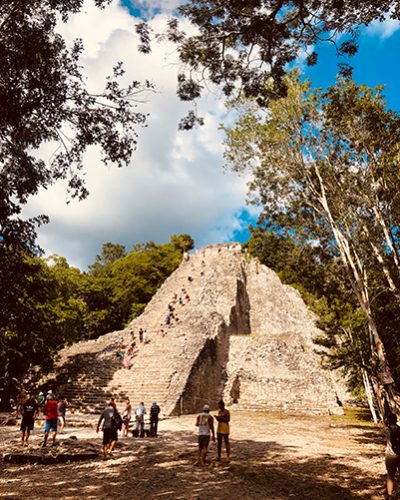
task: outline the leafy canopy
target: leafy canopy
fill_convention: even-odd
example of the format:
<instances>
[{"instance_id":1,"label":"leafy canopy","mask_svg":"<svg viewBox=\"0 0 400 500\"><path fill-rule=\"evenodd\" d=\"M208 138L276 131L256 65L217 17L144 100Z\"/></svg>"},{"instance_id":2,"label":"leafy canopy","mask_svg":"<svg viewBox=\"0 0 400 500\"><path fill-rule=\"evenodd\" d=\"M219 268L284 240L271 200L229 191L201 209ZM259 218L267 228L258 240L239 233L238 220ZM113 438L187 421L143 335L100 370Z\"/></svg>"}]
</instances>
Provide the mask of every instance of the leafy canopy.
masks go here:
<instances>
[{"instance_id":1,"label":"leafy canopy","mask_svg":"<svg viewBox=\"0 0 400 500\"><path fill-rule=\"evenodd\" d=\"M63 347L84 339L93 338L108 332L121 329L135 317L139 315L166 278L175 270L182 260L182 244L185 248L194 242L188 234L171 236L170 243L162 244L148 243L137 245L127 254L123 245L106 243L87 274L70 266L65 258L55 255L44 260L21 250L7 251L5 246L0 246L0 255L2 263L0 270L0 293L2 300L0 311L0 387L4 388L2 404L6 404L11 391L16 385L16 380L22 381L26 378L32 381L39 372L50 370L57 351ZM12 280L13 286L8 285Z\"/></svg>"},{"instance_id":2,"label":"leafy canopy","mask_svg":"<svg viewBox=\"0 0 400 500\"><path fill-rule=\"evenodd\" d=\"M381 88L372 89L343 78L325 92L311 89L309 82L302 82L298 74L294 72L287 76L287 96L271 103L267 111L256 106L253 101L244 104L244 110L233 127L227 130L227 147L226 158L236 171L250 170L252 177L250 188L255 203L260 203L262 207L261 223L302 246L306 243L319 247L332 256L340 258L353 294L365 318L364 329L358 328L359 338L356 342L362 352L366 345L367 356L362 363L370 368L376 382L386 394L391 405L400 403L393 376L398 372L397 361L388 350L389 329L382 320L382 298L387 303L387 310L395 319L398 315L398 301L400 294L400 244L398 236L399 193L400 175L398 168L400 136L400 115L386 108Z\"/></svg>"},{"instance_id":3,"label":"leafy canopy","mask_svg":"<svg viewBox=\"0 0 400 500\"><path fill-rule=\"evenodd\" d=\"M339 56L344 56L339 64L342 75L352 74L347 58L357 52L360 27L376 20L384 21L386 15L393 19L400 19L400 2L396 0L387 1L365 0L300 0L295 2L287 0L189 0L177 10L196 28L197 34L188 35L180 29L179 22L175 19L170 20L166 36L177 44L183 70L178 77L178 94L183 101L190 101L198 98L210 82L220 87L225 95L230 97L238 93L247 97L255 98L259 104L266 105L270 99L286 94L284 78L288 67L300 53L307 53L307 64L312 65L317 63L319 45L325 42L334 44ZM141 48L142 52L149 52L152 35L149 27L142 23L136 28L142 40ZM195 113L191 111L183 124L183 128L192 126L197 120Z\"/></svg>"},{"instance_id":4,"label":"leafy canopy","mask_svg":"<svg viewBox=\"0 0 400 500\"><path fill-rule=\"evenodd\" d=\"M88 194L83 178L83 155L88 146L97 145L102 149L102 161L120 166L127 164L136 145L137 137L136 128L145 124L147 116L136 109L136 96L144 89L152 87L147 81L143 86L136 80L124 88L118 83L123 73L122 65L117 63L111 76L106 80L104 90L96 94L91 93L81 71L78 60L83 48L80 40L76 40L70 49L56 29L57 21L66 21L71 13L77 12L83 7L83 0L3 0L0 5L0 100L1 104L0 123L0 232L6 244L21 242L33 247L35 238L35 225L47 222L47 217L42 215L27 221L21 217L21 206L41 188L46 188L58 179L67 179L69 196L83 198ZM51 162L45 162L38 154L39 148L46 143L55 144ZM96 6L103 7L110 0L96 0Z\"/></svg>"}]
</instances>

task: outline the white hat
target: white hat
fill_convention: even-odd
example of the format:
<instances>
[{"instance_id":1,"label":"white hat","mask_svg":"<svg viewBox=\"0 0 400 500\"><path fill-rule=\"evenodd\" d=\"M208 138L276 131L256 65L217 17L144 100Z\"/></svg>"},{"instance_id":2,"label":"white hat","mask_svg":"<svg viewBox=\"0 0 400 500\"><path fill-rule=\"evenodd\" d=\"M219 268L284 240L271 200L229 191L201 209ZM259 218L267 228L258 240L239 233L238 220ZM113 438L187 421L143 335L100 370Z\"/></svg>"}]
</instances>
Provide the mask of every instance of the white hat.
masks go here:
<instances>
[{"instance_id":1,"label":"white hat","mask_svg":"<svg viewBox=\"0 0 400 500\"><path fill-rule=\"evenodd\" d=\"M209 405L207 404L206 403L203 407L203 411L209 411L210 409Z\"/></svg>"}]
</instances>

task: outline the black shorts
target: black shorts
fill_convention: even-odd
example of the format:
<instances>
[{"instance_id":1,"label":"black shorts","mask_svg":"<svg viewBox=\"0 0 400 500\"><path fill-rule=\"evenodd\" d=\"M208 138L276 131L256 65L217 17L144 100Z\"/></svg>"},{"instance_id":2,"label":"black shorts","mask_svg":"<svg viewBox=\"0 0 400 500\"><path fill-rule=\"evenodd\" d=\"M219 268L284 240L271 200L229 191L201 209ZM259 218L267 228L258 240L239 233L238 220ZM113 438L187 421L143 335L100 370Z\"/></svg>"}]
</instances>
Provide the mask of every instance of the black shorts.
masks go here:
<instances>
[{"instance_id":1,"label":"black shorts","mask_svg":"<svg viewBox=\"0 0 400 500\"><path fill-rule=\"evenodd\" d=\"M385 454L385 462L386 468L388 473L393 476L396 474L397 470L400 470L400 457L399 455L391 454Z\"/></svg>"},{"instance_id":2,"label":"black shorts","mask_svg":"<svg viewBox=\"0 0 400 500\"><path fill-rule=\"evenodd\" d=\"M118 433L117 429L103 429L103 445L106 445L112 442L113 441L117 441L118 439Z\"/></svg>"},{"instance_id":3,"label":"black shorts","mask_svg":"<svg viewBox=\"0 0 400 500\"><path fill-rule=\"evenodd\" d=\"M210 435L199 435L198 438L199 448L202 449L207 449L209 444L210 439Z\"/></svg>"},{"instance_id":4,"label":"black shorts","mask_svg":"<svg viewBox=\"0 0 400 500\"><path fill-rule=\"evenodd\" d=\"M225 442L229 441L229 434L227 433L217 433L217 436L218 440L222 441L223 439Z\"/></svg>"},{"instance_id":5,"label":"black shorts","mask_svg":"<svg viewBox=\"0 0 400 500\"><path fill-rule=\"evenodd\" d=\"M23 417L21 423L20 430L24 432L27 430L28 430L32 431L34 427L34 419L32 418Z\"/></svg>"}]
</instances>

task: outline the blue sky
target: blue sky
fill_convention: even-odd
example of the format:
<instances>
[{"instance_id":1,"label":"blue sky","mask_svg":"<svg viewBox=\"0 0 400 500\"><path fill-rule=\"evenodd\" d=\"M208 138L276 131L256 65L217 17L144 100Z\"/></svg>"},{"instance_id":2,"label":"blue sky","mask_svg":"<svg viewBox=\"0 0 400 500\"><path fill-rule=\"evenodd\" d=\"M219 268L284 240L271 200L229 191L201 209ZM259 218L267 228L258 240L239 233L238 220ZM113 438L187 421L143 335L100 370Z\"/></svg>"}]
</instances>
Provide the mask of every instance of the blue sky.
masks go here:
<instances>
[{"instance_id":1,"label":"blue sky","mask_svg":"<svg viewBox=\"0 0 400 500\"><path fill-rule=\"evenodd\" d=\"M354 65L354 80L372 87L379 84L387 85L385 92L389 106L393 109L400 111L400 96L398 87L400 78L400 53L398 49L400 42L400 23L389 19L384 23L375 22L369 27L360 28L359 51L355 57L340 60ZM313 68L303 68L306 74L311 77L314 86L325 87L334 84L337 72L337 66L338 60L335 47L330 43L321 43L316 47L319 54L319 63ZM156 6L157 2L153 2L126 0L121 0L121 4L127 8L133 17L148 20L149 12L153 15L160 13L162 9ZM177 0L174 5L186 2ZM171 12L177 12L172 7ZM145 5L152 5L147 9Z\"/></svg>"},{"instance_id":2,"label":"blue sky","mask_svg":"<svg viewBox=\"0 0 400 500\"><path fill-rule=\"evenodd\" d=\"M123 169L107 168L101 164L99 151L90 149L85 160L87 185L90 192L88 199L82 202L65 203L65 185L58 183L32 200L26 212L30 217L44 212L50 216L50 223L39 230L39 242L48 254L56 253L65 256L70 263L83 269L92 262L104 242L122 243L129 250L133 244L147 241L166 242L172 233L189 233L195 240L197 247L224 241L246 241L249 235L248 225L255 222L256 212L253 207L246 207L247 180L223 169L223 134L219 128L220 123L233 118L227 115L222 96L210 92L199 103L199 113L205 117L205 126L189 132L179 132L176 125L191 107L176 98L176 78L178 69L176 47L164 43L154 44L151 55L142 55L137 53L138 39L134 27L138 17L146 18L156 31L162 31L170 15L183 0L115 0L103 10L95 8L93 0L86 0L84 9L59 28L68 43L82 37L85 50L81 61L89 86L94 89L103 88L104 80L117 60L123 60L127 79L142 80L149 79L156 85L157 91L139 103L140 110L149 114L148 128L139 131L138 147L129 166ZM390 107L400 112L399 84L400 70L399 58L400 24L389 20L382 24L376 23L362 31L359 53L352 59L355 81L372 86L383 84L387 86L385 93ZM338 62L334 48L329 44L318 46L319 62L314 68L303 68L315 86L325 87L335 83ZM41 151L44 159L51 158L55 148L49 146Z\"/></svg>"},{"instance_id":3,"label":"blue sky","mask_svg":"<svg viewBox=\"0 0 400 500\"><path fill-rule=\"evenodd\" d=\"M390 21L390 29L384 28L384 23L375 23L369 28L364 27L360 30L359 47L358 53L350 58L338 58L333 44L324 42L316 46L318 54L318 62L316 66L309 67L301 65L304 76L310 78L313 87L325 88L335 84L339 62L346 62L353 67L353 80L359 84L363 83L370 87L385 85L384 94L388 108L400 112L400 22ZM243 242L248 240L250 233L243 223L243 229L233 233L233 239ZM241 219L249 224L256 224L256 219L243 210L240 215Z\"/></svg>"},{"instance_id":4,"label":"blue sky","mask_svg":"<svg viewBox=\"0 0 400 500\"><path fill-rule=\"evenodd\" d=\"M400 112L400 28L388 36L383 36L382 30L363 27L359 41L359 52L353 57L346 59L354 68L353 78L358 84L363 83L371 87L382 85L387 86L384 92L389 108ZM324 43L317 46L319 57L318 63L315 67L305 68L305 72L311 79L313 86L324 88L335 83L338 59L333 44Z\"/></svg>"}]
</instances>

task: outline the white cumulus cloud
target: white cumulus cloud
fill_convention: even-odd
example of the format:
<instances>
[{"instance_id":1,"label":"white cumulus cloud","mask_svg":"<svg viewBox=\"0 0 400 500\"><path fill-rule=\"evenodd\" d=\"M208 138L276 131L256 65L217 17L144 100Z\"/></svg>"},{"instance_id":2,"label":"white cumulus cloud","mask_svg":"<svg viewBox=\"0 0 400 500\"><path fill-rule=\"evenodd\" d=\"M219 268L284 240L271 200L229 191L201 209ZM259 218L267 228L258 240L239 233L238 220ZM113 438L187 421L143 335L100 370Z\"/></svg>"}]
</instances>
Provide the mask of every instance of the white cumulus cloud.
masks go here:
<instances>
[{"instance_id":1,"label":"white cumulus cloud","mask_svg":"<svg viewBox=\"0 0 400 500\"><path fill-rule=\"evenodd\" d=\"M377 36L382 39L386 39L392 36L396 31L400 29L400 21L396 19L392 19L390 13L387 13L384 21L377 21L379 20L374 21L368 26L366 30L369 35L373 36Z\"/></svg>"},{"instance_id":2,"label":"white cumulus cloud","mask_svg":"<svg viewBox=\"0 0 400 500\"><path fill-rule=\"evenodd\" d=\"M148 95L138 109L149 114L148 128L140 129L138 147L129 166L121 169L106 167L101 163L99 151L95 148L89 149L85 158L87 186L91 195L82 202L73 201L66 205L65 184L59 183L35 197L28 206L27 214L47 213L51 223L39 230L39 242L47 253L58 253L67 257L68 261L83 268L92 262L104 242L123 243L129 249L133 243L151 240L157 242L167 241L172 233L190 233L198 246L229 240L235 231L240 230L244 223L240 216L245 203L246 179L224 170L223 150L222 145L223 133L217 129L226 112L222 100L211 93L199 103L199 112L205 119L204 126L189 132L178 131L178 122L190 109L176 97L177 54L174 46L163 43L154 44L152 54L144 55L137 52L138 39L134 29L134 20L128 10L116 1L103 10L95 8L92 1L87 1L82 12L72 17L68 23L60 28L65 39L70 43L75 38L82 38L85 50L81 61L91 89L102 88L105 78L117 61L123 60L127 80L150 80L156 85L156 93ZM157 29L165 25L167 16L159 12L150 22ZM48 146L40 152L48 159L52 149Z\"/></svg>"}]
</instances>

